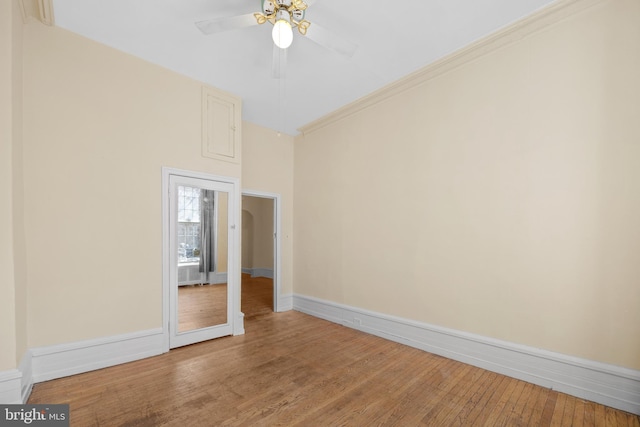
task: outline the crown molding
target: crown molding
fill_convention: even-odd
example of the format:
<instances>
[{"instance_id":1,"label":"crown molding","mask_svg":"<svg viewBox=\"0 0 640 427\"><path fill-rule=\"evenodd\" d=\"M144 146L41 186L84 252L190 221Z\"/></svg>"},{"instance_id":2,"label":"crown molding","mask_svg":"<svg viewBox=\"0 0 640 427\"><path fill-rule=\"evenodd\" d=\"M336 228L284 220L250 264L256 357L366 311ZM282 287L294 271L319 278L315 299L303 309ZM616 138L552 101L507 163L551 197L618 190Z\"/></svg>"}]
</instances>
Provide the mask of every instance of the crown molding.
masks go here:
<instances>
[{"instance_id":1,"label":"crown molding","mask_svg":"<svg viewBox=\"0 0 640 427\"><path fill-rule=\"evenodd\" d=\"M23 21L25 24L29 22L29 18L32 17L44 24L50 26L54 26L54 10L52 0L19 0L20 9L22 14Z\"/></svg>"},{"instance_id":2,"label":"crown molding","mask_svg":"<svg viewBox=\"0 0 640 427\"><path fill-rule=\"evenodd\" d=\"M19 0L18 3L20 8L22 19L24 24L28 23L29 13L25 4L25 0ZM26 0L29 1L31 0Z\"/></svg>"},{"instance_id":3,"label":"crown molding","mask_svg":"<svg viewBox=\"0 0 640 427\"><path fill-rule=\"evenodd\" d=\"M303 136L311 133L331 124L339 121L390 98L415 88L441 75L488 54L547 28L598 4L607 2L612 0L558 0L552 4L518 21L440 59L397 81L390 84L298 129Z\"/></svg>"}]
</instances>

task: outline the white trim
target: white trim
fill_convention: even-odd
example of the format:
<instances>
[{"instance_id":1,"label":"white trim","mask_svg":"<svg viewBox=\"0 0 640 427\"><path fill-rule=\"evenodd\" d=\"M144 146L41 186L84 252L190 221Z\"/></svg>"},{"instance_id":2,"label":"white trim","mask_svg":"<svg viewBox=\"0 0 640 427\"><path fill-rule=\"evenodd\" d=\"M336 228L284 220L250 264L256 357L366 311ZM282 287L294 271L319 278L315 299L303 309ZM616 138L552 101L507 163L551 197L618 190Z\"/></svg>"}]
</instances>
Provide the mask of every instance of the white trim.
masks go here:
<instances>
[{"instance_id":1,"label":"white trim","mask_svg":"<svg viewBox=\"0 0 640 427\"><path fill-rule=\"evenodd\" d=\"M242 311L238 311L236 318L235 324L237 329L234 329L234 335L241 335L245 334L244 323L244 319L245 315Z\"/></svg>"},{"instance_id":2,"label":"white trim","mask_svg":"<svg viewBox=\"0 0 640 427\"><path fill-rule=\"evenodd\" d=\"M24 5L25 0L19 0L19 4L21 12L23 23L26 24L28 23L29 14L27 10L26 11L25 3Z\"/></svg>"},{"instance_id":3,"label":"white trim","mask_svg":"<svg viewBox=\"0 0 640 427\"><path fill-rule=\"evenodd\" d=\"M17 370L0 372L0 403L21 404L27 403L34 383L41 382L87 372L162 354L164 346L163 332L161 328L156 329L65 344L41 347L28 350L23 357Z\"/></svg>"},{"instance_id":4,"label":"white trim","mask_svg":"<svg viewBox=\"0 0 640 427\"><path fill-rule=\"evenodd\" d=\"M274 273L273 269L263 268L254 268L253 270L252 277L263 277L273 279L274 277Z\"/></svg>"},{"instance_id":5,"label":"white trim","mask_svg":"<svg viewBox=\"0 0 640 427\"><path fill-rule=\"evenodd\" d=\"M212 274L213 280L213 284L220 284L227 283L228 279L228 276L227 272L220 273L222 272L216 272Z\"/></svg>"},{"instance_id":6,"label":"white trim","mask_svg":"<svg viewBox=\"0 0 640 427\"><path fill-rule=\"evenodd\" d=\"M55 26L54 11L52 0L38 0L39 16L42 23L48 26Z\"/></svg>"},{"instance_id":7,"label":"white trim","mask_svg":"<svg viewBox=\"0 0 640 427\"><path fill-rule=\"evenodd\" d=\"M202 86L202 108L201 131L201 153L203 157L239 164L241 163L242 123L242 100L238 97L227 92L208 86ZM219 106L228 109L228 116L224 114L215 114L209 108L209 102L214 102ZM209 145L213 141L219 141L221 146L226 146L226 150L217 150L219 144ZM226 136L220 136L220 132L228 131ZM227 120L223 120L226 116Z\"/></svg>"},{"instance_id":8,"label":"white trim","mask_svg":"<svg viewBox=\"0 0 640 427\"><path fill-rule=\"evenodd\" d=\"M162 202L161 208L162 224L162 302L163 351L167 353L170 349L170 333L169 329L170 317L170 291L171 282L170 278L171 266L170 233L170 228L166 225L170 223L170 177L172 169L162 167L162 194L161 198Z\"/></svg>"},{"instance_id":9,"label":"white trim","mask_svg":"<svg viewBox=\"0 0 640 427\"><path fill-rule=\"evenodd\" d=\"M253 277L263 277L267 278L274 279L274 271L273 269L265 268L243 268L242 271L243 273L252 275L250 276Z\"/></svg>"},{"instance_id":10,"label":"white trim","mask_svg":"<svg viewBox=\"0 0 640 427\"><path fill-rule=\"evenodd\" d=\"M162 205L161 209L162 215L162 263L163 297L162 314L163 348L166 353L170 350L170 343L171 267L170 228L166 225L170 224L170 209L169 194L171 189L170 177L175 176L213 181L232 185L233 188L229 195L229 210L234 213L229 219L229 237L232 249L228 255L228 264L227 281L232 308L230 312L232 335L239 335L244 334L244 316L241 312L240 299L240 231L238 225L241 224L240 215L241 194L239 178L215 175L203 172L191 171L167 167L161 167L162 181Z\"/></svg>"},{"instance_id":11,"label":"white trim","mask_svg":"<svg viewBox=\"0 0 640 427\"><path fill-rule=\"evenodd\" d=\"M12 370L0 371L0 404L19 404L23 403L21 397L21 383L22 373L17 369L10 369Z\"/></svg>"},{"instance_id":12,"label":"white trim","mask_svg":"<svg viewBox=\"0 0 640 427\"><path fill-rule=\"evenodd\" d=\"M289 294L285 295L281 295L278 302L278 308L279 312L283 312L293 310L294 306L294 298L293 294Z\"/></svg>"},{"instance_id":13,"label":"white trim","mask_svg":"<svg viewBox=\"0 0 640 427\"><path fill-rule=\"evenodd\" d=\"M297 129L304 135L314 132L326 126L339 121L397 95L413 89L441 75L461 66L544 29L585 10L597 4L603 3L609 0L556 0L555 2L522 19L432 63L417 71L349 104Z\"/></svg>"},{"instance_id":14,"label":"white trim","mask_svg":"<svg viewBox=\"0 0 640 427\"><path fill-rule=\"evenodd\" d=\"M32 364L32 358L31 351L27 350L24 355L18 368L18 370L22 373L21 384L21 399L23 404L27 402L31 393L33 385Z\"/></svg>"},{"instance_id":15,"label":"white trim","mask_svg":"<svg viewBox=\"0 0 640 427\"><path fill-rule=\"evenodd\" d=\"M233 334L234 315L235 311L234 298L237 290L232 279L233 274L228 275L230 281L226 294L227 315L224 323L182 332L178 328L179 313L178 308L178 272L179 268L177 247L176 243L170 243L170 250L170 321L169 325L170 339L170 347L174 348ZM234 253L233 243L234 223L233 201L235 194L234 184L222 181L208 180L171 174L169 178L170 187L169 192L169 213L170 223L165 225L170 231L170 241L177 242L177 224L178 205L177 201L179 185L215 191L215 193L224 192L228 195L227 212L223 214L228 218L226 229L228 234L226 246L228 255ZM227 256L227 264L225 268L229 269L231 259ZM215 282L218 278L214 273L210 278ZM217 229L218 221L214 219L213 228ZM217 197L214 203L218 201Z\"/></svg>"},{"instance_id":16,"label":"white trim","mask_svg":"<svg viewBox=\"0 0 640 427\"><path fill-rule=\"evenodd\" d=\"M282 258L282 241L281 237L282 223L282 203L280 194L254 190L245 189L241 191L243 196L273 199L274 203L274 220L273 231L275 235L274 244L274 265L275 271L272 271L271 277L274 281L274 295L273 299L274 303L273 312L286 311L291 309L283 309L279 306L281 297ZM251 269L252 277L254 274L253 269Z\"/></svg>"},{"instance_id":17,"label":"white trim","mask_svg":"<svg viewBox=\"0 0 640 427\"><path fill-rule=\"evenodd\" d=\"M219 223L218 219L219 211L219 191L214 191L214 212L213 216L214 220L213 231L214 229L217 235L219 228ZM216 259L214 263L214 270L216 270L214 273L214 283L219 283L221 282L216 282L218 273L217 272L219 266L217 261L218 247L218 237L212 240L214 245L213 252ZM226 273L225 275L225 284L226 282ZM203 276L205 275L203 271Z\"/></svg>"},{"instance_id":18,"label":"white trim","mask_svg":"<svg viewBox=\"0 0 640 427\"><path fill-rule=\"evenodd\" d=\"M391 316L301 295L293 295L293 306L295 310L429 352L575 396L629 412L640 415L640 371L629 369L534 348L473 334Z\"/></svg>"},{"instance_id":19,"label":"white trim","mask_svg":"<svg viewBox=\"0 0 640 427\"><path fill-rule=\"evenodd\" d=\"M163 353L163 332L161 328L150 330L65 344L34 348L30 350L31 356L32 378L34 383L50 380L86 372L150 357Z\"/></svg>"},{"instance_id":20,"label":"white trim","mask_svg":"<svg viewBox=\"0 0 640 427\"><path fill-rule=\"evenodd\" d=\"M229 203L233 208L232 212L236 215L228 221L233 223L229 231L229 239L233 239L233 252L227 255L230 259L228 261L229 266L227 286L233 288L233 298L234 312L237 316L233 321L233 335L241 335L245 334L244 321L244 315L241 309L241 237L242 220L241 217L242 213L241 206L241 188L239 179L232 180L234 190L233 194L229 196Z\"/></svg>"}]
</instances>

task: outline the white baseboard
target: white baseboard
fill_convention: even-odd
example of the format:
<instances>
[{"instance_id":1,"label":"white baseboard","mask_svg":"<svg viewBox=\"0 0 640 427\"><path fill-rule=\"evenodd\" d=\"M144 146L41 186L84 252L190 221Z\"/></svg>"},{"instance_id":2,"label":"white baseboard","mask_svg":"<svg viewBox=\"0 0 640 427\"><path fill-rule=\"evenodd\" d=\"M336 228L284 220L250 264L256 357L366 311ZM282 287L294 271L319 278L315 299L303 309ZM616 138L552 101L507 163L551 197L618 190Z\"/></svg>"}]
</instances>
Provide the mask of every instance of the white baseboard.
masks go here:
<instances>
[{"instance_id":1,"label":"white baseboard","mask_svg":"<svg viewBox=\"0 0 640 427\"><path fill-rule=\"evenodd\" d=\"M213 284L218 284L227 283L227 273L225 272L223 273L214 273L213 276Z\"/></svg>"},{"instance_id":2,"label":"white baseboard","mask_svg":"<svg viewBox=\"0 0 640 427\"><path fill-rule=\"evenodd\" d=\"M238 312L234 326L233 333L234 336L239 335L244 335L245 333L244 322L244 318L245 316L243 312Z\"/></svg>"},{"instance_id":3,"label":"white baseboard","mask_svg":"<svg viewBox=\"0 0 640 427\"><path fill-rule=\"evenodd\" d=\"M0 371L0 404L23 404L21 396L21 385L22 373L17 369L10 369L12 370Z\"/></svg>"},{"instance_id":4,"label":"white baseboard","mask_svg":"<svg viewBox=\"0 0 640 427\"><path fill-rule=\"evenodd\" d=\"M164 343L163 329L159 328L151 330L66 344L34 348L30 350L31 379L33 383L41 382L116 365L157 355L163 353Z\"/></svg>"},{"instance_id":5,"label":"white baseboard","mask_svg":"<svg viewBox=\"0 0 640 427\"><path fill-rule=\"evenodd\" d=\"M264 277L273 279L274 277L274 273L273 269L265 268L242 268L242 273L249 274L253 277Z\"/></svg>"},{"instance_id":6,"label":"white baseboard","mask_svg":"<svg viewBox=\"0 0 640 427\"><path fill-rule=\"evenodd\" d=\"M24 355L18 368L18 370L22 373L21 384L21 397L22 403L27 403L32 390L33 385L32 364L32 358L31 353L28 349Z\"/></svg>"},{"instance_id":7,"label":"white baseboard","mask_svg":"<svg viewBox=\"0 0 640 427\"><path fill-rule=\"evenodd\" d=\"M293 309L293 294L288 294L286 295L280 295L278 299L277 310L278 312L282 312L289 311Z\"/></svg>"},{"instance_id":8,"label":"white baseboard","mask_svg":"<svg viewBox=\"0 0 640 427\"><path fill-rule=\"evenodd\" d=\"M274 274L273 269L263 268L254 268L252 272L252 277L264 277L272 279L274 278Z\"/></svg>"},{"instance_id":9,"label":"white baseboard","mask_svg":"<svg viewBox=\"0 0 640 427\"><path fill-rule=\"evenodd\" d=\"M293 295L293 309L419 349L505 375L628 412L640 415L640 371L633 370L556 353L473 334L440 327L356 308L310 297Z\"/></svg>"}]
</instances>

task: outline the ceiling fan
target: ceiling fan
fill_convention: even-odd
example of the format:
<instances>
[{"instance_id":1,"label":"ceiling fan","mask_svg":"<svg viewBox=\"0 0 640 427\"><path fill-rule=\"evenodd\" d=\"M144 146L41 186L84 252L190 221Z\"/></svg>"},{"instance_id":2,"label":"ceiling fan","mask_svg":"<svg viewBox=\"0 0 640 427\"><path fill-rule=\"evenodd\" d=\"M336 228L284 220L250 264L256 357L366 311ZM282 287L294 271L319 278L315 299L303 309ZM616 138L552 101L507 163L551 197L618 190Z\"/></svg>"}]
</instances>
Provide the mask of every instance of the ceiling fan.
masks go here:
<instances>
[{"instance_id":1,"label":"ceiling fan","mask_svg":"<svg viewBox=\"0 0 640 427\"><path fill-rule=\"evenodd\" d=\"M270 22L273 26L272 36L274 43L274 76L278 78L282 76L279 66L280 62L275 59L285 57L286 49L293 43L293 28L297 28L298 32L310 40L343 56L350 58L357 49L357 45L332 33L328 30L314 23L313 24L305 19L307 8L315 2L315 0L260 0L262 5L262 12L251 13L237 16L196 22L195 25L206 35L258 25Z\"/></svg>"}]
</instances>

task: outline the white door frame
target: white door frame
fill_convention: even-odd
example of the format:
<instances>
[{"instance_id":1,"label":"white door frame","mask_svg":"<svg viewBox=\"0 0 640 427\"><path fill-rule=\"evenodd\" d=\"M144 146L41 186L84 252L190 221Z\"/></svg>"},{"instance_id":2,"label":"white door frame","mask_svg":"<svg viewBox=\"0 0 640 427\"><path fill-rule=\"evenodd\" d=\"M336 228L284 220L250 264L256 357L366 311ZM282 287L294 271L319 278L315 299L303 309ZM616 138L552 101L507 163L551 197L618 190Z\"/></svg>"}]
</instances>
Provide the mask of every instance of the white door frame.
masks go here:
<instances>
[{"instance_id":1,"label":"white door frame","mask_svg":"<svg viewBox=\"0 0 640 427\"><path fill-rule=\"evenodd\" d=\"M253 190L244 189L242 192L242 196L246 196L270 199L272 199L274 203L274 222L273 226L274 234L274 292L273 298L274 306L273 308L274 312L279 312L281 289L281 258L282 260L281 251L281 195L277 193L273 193Z\"/></svg>"},{"instance_id":2,"label":"white door frame","mask_svg":"<svg viewBox=\"0 0 640 427\"><path fill-rule=\"evenodd\" d=\"M240 275L241 271L240 264L240 235L239 224L241 224L241 203L240 182L239 178L221 176L200 172L190 171L166 167L162 167L162 284L163 288L162 295L162 314L163 348L165 352L170 351L170 302L171 294L170 290L171 280L170 274L171 258L170 235L170 175L214 181L230 184L233 186L229 201L232 214L229 220L229 238L232 244L232 250L229 254L228 265L228 288L232 295L231 319L233 336L244 334L244 316L241 311L240 298Z\"/></svg>"}]
</instances>

